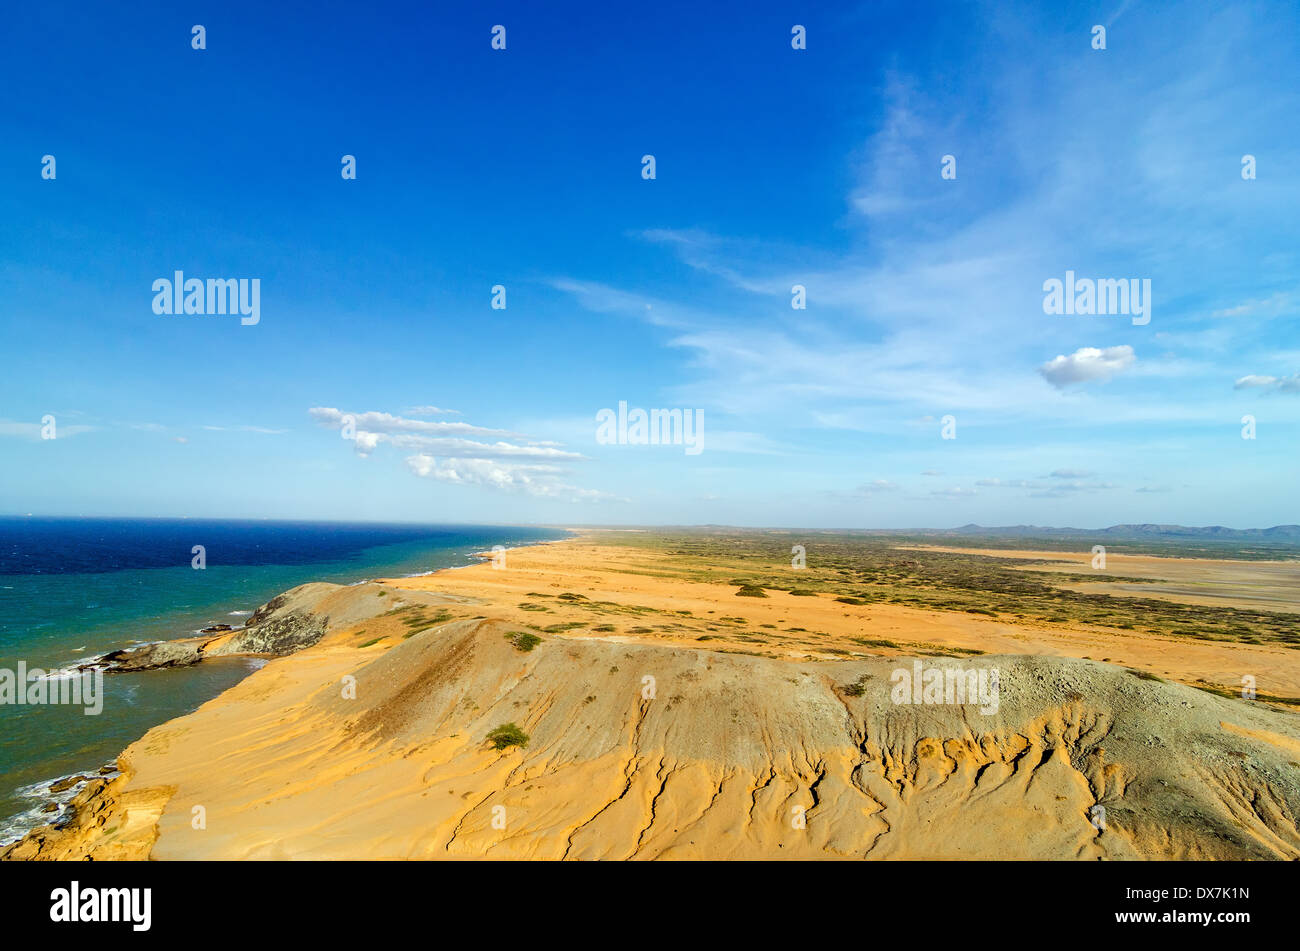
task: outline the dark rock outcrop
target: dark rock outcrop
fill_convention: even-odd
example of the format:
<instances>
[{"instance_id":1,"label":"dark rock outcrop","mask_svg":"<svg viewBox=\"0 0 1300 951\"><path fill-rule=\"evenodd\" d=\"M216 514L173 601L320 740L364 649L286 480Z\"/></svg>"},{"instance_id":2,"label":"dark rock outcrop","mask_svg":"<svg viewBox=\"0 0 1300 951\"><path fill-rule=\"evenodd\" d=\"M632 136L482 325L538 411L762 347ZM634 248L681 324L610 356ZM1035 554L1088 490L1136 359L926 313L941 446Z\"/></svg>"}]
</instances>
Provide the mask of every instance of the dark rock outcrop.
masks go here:
<instances>
[{"instance_id":1,"label":"dark rock outcrop","mask_svg":"<svg viewBox=\"0 0 1300 951\"><path fill-rule=\"evenodd\" d=\"M268 656L283 656L316 644L325 634L329 621L328 617L289 607L284 596L279 596L261 608L252 616L244 628L212 645L208 652L212 656L235 654L252 654Z\"/></svg>"},{"instance_id":2,"label":"dark rock outcrop","mask_svg":"<svg viewBox=\"0 0 1300 951\"><path fill-rule=\"evenodd\" d=\"M52 794L56 794L67 791L82 782L88 781L89 777L80 775L76 775L56 782L51 784L48 791Z\"/></svg>"},{"instance_id":3,"label":"dark rock outcrop","mask_svg":"<svg viewBox=\"0 0 1300 951\"><path fill-rule=\"evenodd\" d=\"M203 629L206 636L139 646L110 652L88 667L101 667L107 672L128 672L188 666L213 656L248 655L275 657L291 654L317 643L330 628L330 615L321 609L321 600L342 589L336 585L313 583L297 587L279 595L257 609L239 630L222 623Z\"/></svg>"},{"instance_id":4,"label":"dark rock outcrop","mask_svg":"<svg viewBox=\"0 0 1300 951\"><path fill-rule=\"evenodd\" d=\"M152 644L110 652L99 659L107 672L126 672L187 666L199 662L202 658L202 642L190 639Z\"/></svg>"}]
</instances>

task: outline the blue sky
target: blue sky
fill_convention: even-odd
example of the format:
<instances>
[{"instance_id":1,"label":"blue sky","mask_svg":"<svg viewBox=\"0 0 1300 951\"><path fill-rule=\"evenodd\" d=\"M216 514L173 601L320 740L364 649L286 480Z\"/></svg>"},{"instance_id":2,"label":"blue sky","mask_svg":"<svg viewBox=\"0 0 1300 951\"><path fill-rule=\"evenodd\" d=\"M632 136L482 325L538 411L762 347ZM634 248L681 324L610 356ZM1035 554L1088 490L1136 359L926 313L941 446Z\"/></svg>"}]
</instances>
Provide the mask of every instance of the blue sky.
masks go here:
<instances>
[{"instance_id":1,"label":"blue sky","mask_svg":"<svg viewBox=\"0 0 1300 951\"><path fill-rule=\"evenodd\" d=\"M974 4L921 10L913 4L516 4L458 5L250 4L31 5L8 13L0 41L0 344L0 513L167 515L445 521L898 527L1026 523L1089 526L1135 521L1258 526L1299 521L1293 491L1300 420L1300 58L1295 4ZM190 277L260 279L262 319L154 314L152 283L180 268ZM703 411L703 450L597 443L596 413L618 405ZM1079 277L1151 280L1151 320L1043 313L1044 281ZM807 50L791 50L792 25L807 27ZM206 26L207 49L191 50L191 25ZM340 177L342 155L356 155L357 180ZM494 24L506 26L506 50L489 48ZM1093 24L1107 27L1106 50L1091 49ZM792 285L807 287L807 309L791 308ZM506 310L489 307L494 284L506 286ZM1256 156L1257 179L1242 180L1244 154ZM642 155L655 155L657 178L642 179ZM942 156L956 156L956 179L941 178ZM39 438L45 415L55 416L57 439ZM41 179L45 154L56 156L57 178ZM1256 439L1240 438L1246 414L1256 417ZM349 415L362 438L339 438Z\"/></svg>"}]
</instances>

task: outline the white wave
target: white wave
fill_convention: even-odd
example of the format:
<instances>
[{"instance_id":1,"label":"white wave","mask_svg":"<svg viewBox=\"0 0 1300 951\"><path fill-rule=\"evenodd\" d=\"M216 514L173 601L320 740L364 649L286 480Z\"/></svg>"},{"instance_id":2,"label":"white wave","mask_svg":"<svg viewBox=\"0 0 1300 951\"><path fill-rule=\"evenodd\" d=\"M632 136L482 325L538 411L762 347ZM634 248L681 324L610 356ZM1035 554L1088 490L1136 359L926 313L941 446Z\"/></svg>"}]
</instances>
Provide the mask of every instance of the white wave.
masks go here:
<instances>
[{"instance_id":1,"label":"white wave","mask_svg":"<svg viewBox=\"0 0 1300 951\"><path fill-rule=\"evenodd\" d=\"M71 665L50 670L43 670L41 676L32 676L37 668L29 668L28 675L30 682L68 680L93 673L93 671L80 669L82 665L98 669L96 656L82 658Z\"/></svg>"},{"instance_id":2,"label":"white wave","mask_svg":"<svg viewBox=\"0 0 1300 951\"><path fill-rule=\"evenodd\" d=\"M40 825L54 823L66 818L70 803L85 785L86 780L97 778L112 778L120 774L115 765L109 773L101 773L97 770L70 773L51 780L45 780L17 788L14 793L18 798L31 801L32 805L15 815L0 819L0 846L5 846L19 840L30 830ZM86 778L59 793L50 792L50 786L75 777ZM44 811L51 801L58 809L51 811Z\"/></svg>"}]
</instances>

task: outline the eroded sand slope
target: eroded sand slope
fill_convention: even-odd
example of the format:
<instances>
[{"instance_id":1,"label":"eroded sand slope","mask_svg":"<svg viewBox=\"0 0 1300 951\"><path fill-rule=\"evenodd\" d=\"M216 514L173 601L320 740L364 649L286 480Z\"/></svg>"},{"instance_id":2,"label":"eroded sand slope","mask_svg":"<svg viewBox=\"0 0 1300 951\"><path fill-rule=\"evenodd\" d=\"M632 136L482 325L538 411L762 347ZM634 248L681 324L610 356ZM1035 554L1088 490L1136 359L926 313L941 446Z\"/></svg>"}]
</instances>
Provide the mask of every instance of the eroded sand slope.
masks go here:
<instances>
[{"instance_id":1,"label":"eroded sand slope","mask_svg":"<svg viewBox=\"0 0 1300 951\"><path fill-rule=\"evenodd\" d=\"M274 661L198 711L152 730L122 754L123 777L87 790L72 828L33 835L13 849L13 858L631 858L1300 858L1300 734L1293 714L1139 676L1113 665L1056 657L925 658L926 665L1000 669L999 710L986 716L973 705L901 705L890 702L890 672L911 662L897 656L821 662L749 656L669 643L631 643L550 633L531 652L518 651L507 636L520 628L466 597L372 585L343 588L319 584L297 589L264 617L292 631L307 623L324 632L319 643ZM461 606L478 614L413 630L393 630L393 610L412 604ZM484 740L489 730L513 721L531 736L527 748L496 751ZM1097 804L1105 807L1105 832L1089 822Z\"/></svg>"}]
</instances>

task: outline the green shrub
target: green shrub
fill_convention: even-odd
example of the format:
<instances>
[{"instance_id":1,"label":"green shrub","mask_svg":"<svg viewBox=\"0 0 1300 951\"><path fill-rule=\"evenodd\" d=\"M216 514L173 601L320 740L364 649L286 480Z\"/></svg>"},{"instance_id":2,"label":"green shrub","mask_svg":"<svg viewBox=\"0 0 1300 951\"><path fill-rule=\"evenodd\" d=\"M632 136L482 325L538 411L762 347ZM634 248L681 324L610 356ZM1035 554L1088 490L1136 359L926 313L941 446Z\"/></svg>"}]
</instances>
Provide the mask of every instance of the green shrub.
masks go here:
<instances>
[{"instance_id":1,"label":"green shrub","mask_svg":"<svg viewBox=\"0 0 1300 951\"><path fill-rule=\"evenodd\" d=\"M513 722L509 722L494 729L487 734L486 739L491 742L495 750L503 750L513 746L526 747L530 739L529 735L525 733Z\"/></svg>"},{"instance_id":2,"label":"green shrub","mask_svg":"<svg viewBox=\"0 0 1300 951\"><path fill-rule=\"evenodd\" d=\"M845 685L840 689L848 696L855 697L859 697L865 694L866 690L866 681L870 679L870 674L863 674L855 682Z\"/></svg>"},{"instance_id":3,"label":"green shrub","mask_svg":"<svg viewBox=\"0 0 1300 951\"><path fill-rule=\"evenodd\" d=\"M506 639L510 641L517 650L521 652L531 652L538 644L542 643L542 638L532 633L520 632L513 632L505 635Z\"/></svg>"}]
</instances>

